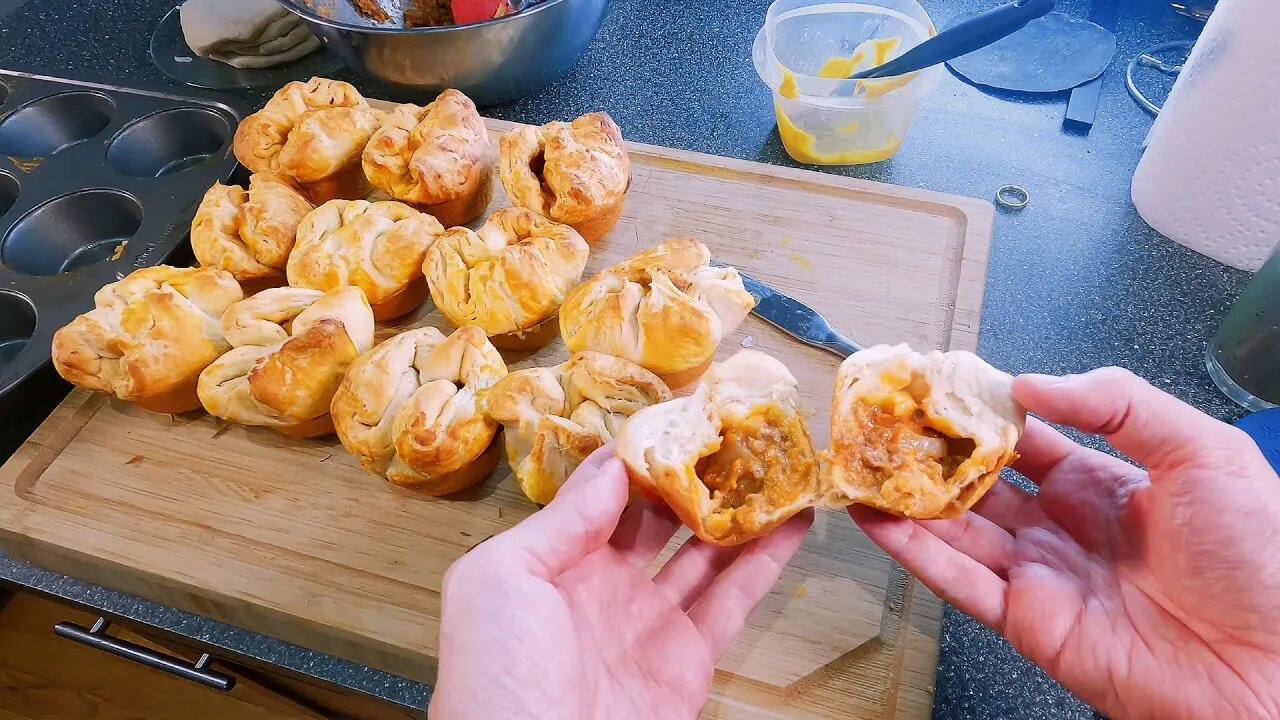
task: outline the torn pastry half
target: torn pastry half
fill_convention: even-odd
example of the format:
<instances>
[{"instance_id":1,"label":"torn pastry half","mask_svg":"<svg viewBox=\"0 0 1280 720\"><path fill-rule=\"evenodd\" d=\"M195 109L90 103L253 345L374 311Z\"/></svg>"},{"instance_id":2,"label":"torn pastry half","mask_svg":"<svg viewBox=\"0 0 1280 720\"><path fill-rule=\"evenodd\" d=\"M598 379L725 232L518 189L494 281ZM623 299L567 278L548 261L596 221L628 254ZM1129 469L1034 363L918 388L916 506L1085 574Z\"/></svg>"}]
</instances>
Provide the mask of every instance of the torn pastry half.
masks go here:
<instances>
[{"instance_id":1,"label":"torn pastry half","mask_svg":"<svg viewBox=\"0 0 1280 720\"><path fill-rule=\"evenodd\" d=\"M486 210L493 196L494 156L486 129L474 103L460 91L447 89L428 105L401 104L392 109L380 129L374 132L362 155L363 170L370 183L394 199L407 203L435 217L446 227L461 225L477 218Z\"/></svg>"},{"instance_id":2,"label":"torn pastry half","mask_svg":"<svg viewBox=\"0 0 1280 720\"><path fill-rule=\"evenodd\" d=\"M701 540L718 545L736 545L765 535L805 508L824 501L819 481L819 460L799 406L796 380L781 362L763 353L747 350L711 367L693 394L641 409L623 423L615 439L615 452L626 464L633 487L652 502L664 502Z\"/></svg>"},{"instance_id":3,"label":"torn pastry half","mask_svg":"<svg viewBox=\"0 0 1280 720\"><path fill-rule=\"evenodd\" d=\"M445 230L435 218L397 201L331 200L307 214L299 224L295 245L286 264L286 276L291 286L325 291L347 285L357 286L364 292L378 321L390 320L410 312L425 300L428 290L421 269L427 250Z\"/></svg>"},{"instance_id":4,"label":"torn pastry half","mask_svg":"<svg viewBox=\"0 0 1280 720\"><path fill-rule=\"evenodd\" d=\"M607 268L569 292L560 310L560 330L570 351L594 350L629 359L657 374L673 389L695 381L709 366L722 339L744 320L756 303L734 268L710 266L710 250L701 242L688 237L669 240Z\"/></svg>"},{"instance_id":5,"label":"torn pastry half","mask_svg":"<svg viewBox=\"0 0 1280 720\"><path fill-rule=\"evenodd\" d=\"M94 309L75 318L54 334L51 351L52 362L59 375L74 385L104 392L153 412L178 413L200 408L196 387L199 373L230 348L220 330L219 319L227 308L244 297L240 286L229 272L216 268L182 268L163 265L136 270L119 281L103 286L94 296Z\"/></svg>"},{"instance_id":6,"label":"torn pastry half","mask_svg":"<svg viewBox=\"0 0 1280 720\"><path fill-rule=\"evenodd\" d=\"M506 365L481 328L468 325L447 336L431 327L410 330L389 338L354 362L333 399L331 410L339 440L366 468L395 484L434 495L445 495L466 489L485 478L494 469L502 449L494 440L499 424L484 411L485 399L492 386L508 373Z\"/></svg>"},{"instance_id":7,"label":"torn pastry half","mask_svg":"<svg viewBox=\"0 0 1280 720\"><path fill-rule=\"evenodd\" d=\"M290 180L282 176L265 173L251 175L247 188L216 183L206 191L192 222L190 240L195 257L201 265L220 268L230 272L249 295L264 288L286 284L285 267L296 238L298 227L303 217L314 208Z\"/></svg>"},{"instance_id":8,"label":"torn pastry half","mask_svg":"<svg viewBox=\"0 0 1280 720\"><path fill-rule=\"evenodd\" d=\"M362 353L373 347L374 323L372 312L362 292L356 287L343 287L326 292L301 288L270 288L229 307L221 317L221 330L233 348L200 373L198 388L201 403L211 415L240 424L269 427L292 437L316 437L334 432L329 412L330 403L348 367Z\"/></svg>"},{"instance_id":9,"label":"torn pastry half","mask_svg":"<svg viewBox=\"0 0 1280 720\"><path fill-rule=\"evenodd\" d=\"M832 407L830 448L824 453L823 481L839 504L862 503L896 515L920 519L957 517L979 500L998 478L1001 469L1018 457L1015 448L1025 425L1026 412L1011 397L1012 377L964 351L917 353L905 345L880 345L853 354L842 363L837 376Z\"/></svg>"},{"instance_id":10,"label":"torn pastry half","mask_svg":"<svg viewBox=\"0 0 1280 720\"><path fill-rule=\"evenodd\" d=\"M597 352L585 351L574 354L570 360L557 366L517 370L498 381L490 390L487 400L489 414L503 425L507 458L520 488L533 502L544 505L550 502L567 479L586 457L612 439L624 421L638 411L671 398L670 390L656 375L629 361Z\"/></svg>"},{"instance_id":11,"label":"torn pastry half","mask_svg":"<svg viewBox=\"0 0 1280 720\"><path fill-rule=\"evenodd\" d=\"M497 348L524 350L538 348L555 338L558 331L557 315L568 291L580 280L591 248L573 228L551 221L525 208L507 207L492 214L477 232L461 226L447 230L428 248L422 268L436 306L454 326L479 325Z\"/></svg>"},{"instance_id":12,"label":"torn pastry half","mask_svg":"<svg viewBox=\"0 0 1280 720\"><path fill-rule=\"evenodd\" d=\"M528 208L555 221L573 226L588 242L594 242L604 236L620 219L631 180L629 159L618 127L606 112L593 112L581 116L570 122L553 122L540 126L522 126L503 135L500 140L500 177L512 204Z\"/></svg>"},{"instance_id":13,"label":"torn pastry half","mask_svg":"<svg viewBox=\"0 0 1280 720\"><path fill-rule=\"evenodd\" d=\"M366 145L383 120L384 113L372 107L350 83L315 76L306 82L291 81L276 92L261 109L242 120L234 135L233 148L236 158L252 172L281 174L295 181L313 203L320 204L332 199L363 199L372 191L361 166L361 155Z\"/></svg>"}]
</instances>

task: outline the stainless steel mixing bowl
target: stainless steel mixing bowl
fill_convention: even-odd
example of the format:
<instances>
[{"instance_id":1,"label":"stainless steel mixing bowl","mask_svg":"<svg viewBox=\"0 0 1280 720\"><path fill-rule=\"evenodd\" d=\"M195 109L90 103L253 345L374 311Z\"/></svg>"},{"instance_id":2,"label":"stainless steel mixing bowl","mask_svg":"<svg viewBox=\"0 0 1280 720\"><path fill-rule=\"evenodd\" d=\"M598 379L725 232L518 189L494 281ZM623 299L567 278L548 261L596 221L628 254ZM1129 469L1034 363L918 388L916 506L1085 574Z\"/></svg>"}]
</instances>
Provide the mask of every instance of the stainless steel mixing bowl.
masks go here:
<instances>
[{"instance_id":1,"label":"stainless steel mixing bowl","mask_svg":"<svg viewBox=\"0 0 1280 720\"><path fill-rule=\"evenodd\" d=\"M608 0L549 0L513 15L475 24L433 28L403 28L397 3L384 1L383 5L392 15L390 22L380 25L356 13L348 0L278 0L282 5L302 18L348 66L360 73L414 94L431 95L450 87L463 91L479 105L499 104L525 96L559 78L580 59L602 23Z\"/></svg>"}]
</instances>

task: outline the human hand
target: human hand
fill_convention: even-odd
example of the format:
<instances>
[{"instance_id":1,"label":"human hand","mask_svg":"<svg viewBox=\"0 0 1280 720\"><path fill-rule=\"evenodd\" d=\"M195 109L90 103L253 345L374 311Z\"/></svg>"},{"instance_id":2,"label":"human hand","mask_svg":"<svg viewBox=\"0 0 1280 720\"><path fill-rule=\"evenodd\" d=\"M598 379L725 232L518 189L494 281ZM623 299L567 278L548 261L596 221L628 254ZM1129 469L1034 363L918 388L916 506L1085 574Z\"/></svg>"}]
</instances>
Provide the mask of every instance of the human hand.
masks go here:
<instances>
[{"instance_id":1,"label":"human hand","mask_svg":"<svg viewBox=\"0 0 1280 720\"><path fill-rule=\"evenodd\" d=\"M432 720L463 718L543 719L646 718L696 718L710 691L714 666L740 632L749 612L769 590L799 546L812 520L812 511L794 517L774 533L749 544L729 548L705 544L695 538L686 542L651 580L646 571L680 525L671 513L637 500L627 511L628 483L624 467L607 446L590 456L572 475L550 504L513 528L484 542L452 565L444 579L439 676L428 714Z\"/></svg>"},{"instance_id":2,"label":"human hand","mask_svg":"<svg viewBox=\"0 0 1280 720\"><path fill-rule=\"evenodd\" d=\"M1013 395L1024 406L1047 420L1105 436L1115 448L1148 467L1146 471L1104 453L1081 447L1042 422L1030 418L1018 448L1022 458L1013 466L1040 487L1036 496L1002 481L972 511L957 519L912 522L854 506L849 512L865 532L941 597L1007 637L1013 646L1090 704L1107 713L1122 718L1280 718L1280 481L1248 436L1201 413L1124 370L1109 368L1063 378L1029 375L1014 380Z\"/></svg>"}]
</instances>

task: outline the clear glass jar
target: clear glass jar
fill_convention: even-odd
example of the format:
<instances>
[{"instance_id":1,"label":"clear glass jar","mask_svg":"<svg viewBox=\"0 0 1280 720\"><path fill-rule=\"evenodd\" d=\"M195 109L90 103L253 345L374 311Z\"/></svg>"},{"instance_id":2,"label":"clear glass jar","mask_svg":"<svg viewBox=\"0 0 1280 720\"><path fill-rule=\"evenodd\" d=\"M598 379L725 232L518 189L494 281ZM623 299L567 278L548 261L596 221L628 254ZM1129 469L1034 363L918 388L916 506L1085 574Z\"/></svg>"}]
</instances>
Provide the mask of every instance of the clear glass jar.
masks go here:
<instances>
[{"instance_id":1,"label":"clear glass jar","mask_svg":"<svg viewBox=\"0 0 1280 720\"><path fill-rule=\"evenodd\" d=\"M1249 409L1257 410L1280 406L1280 247L1278 247L1236 300L1207 349L1206 361L1209 374L1217 386L1232 400Z\"/></svg>"}]
</instances>

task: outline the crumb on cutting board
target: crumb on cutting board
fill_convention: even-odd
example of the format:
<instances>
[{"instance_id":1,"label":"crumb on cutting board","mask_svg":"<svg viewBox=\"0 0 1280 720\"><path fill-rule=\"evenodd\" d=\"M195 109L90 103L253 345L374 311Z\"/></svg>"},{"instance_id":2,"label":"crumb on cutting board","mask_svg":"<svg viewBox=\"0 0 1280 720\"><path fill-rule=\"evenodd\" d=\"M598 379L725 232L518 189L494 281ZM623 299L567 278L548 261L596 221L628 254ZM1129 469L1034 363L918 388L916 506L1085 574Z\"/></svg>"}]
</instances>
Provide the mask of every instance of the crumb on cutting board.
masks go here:
<instances>
[{"instance_id":1,"label":"crumb on cutting board","mask_svg":"<svg viewBox=\"0 0 1280 720\"><path fill-rule=\"evenodd\" d=\"M814 266L812 262L800 253L792 253L787 257L792 263L805 270L812 270Z\"/></svg>"}]
</instances>

